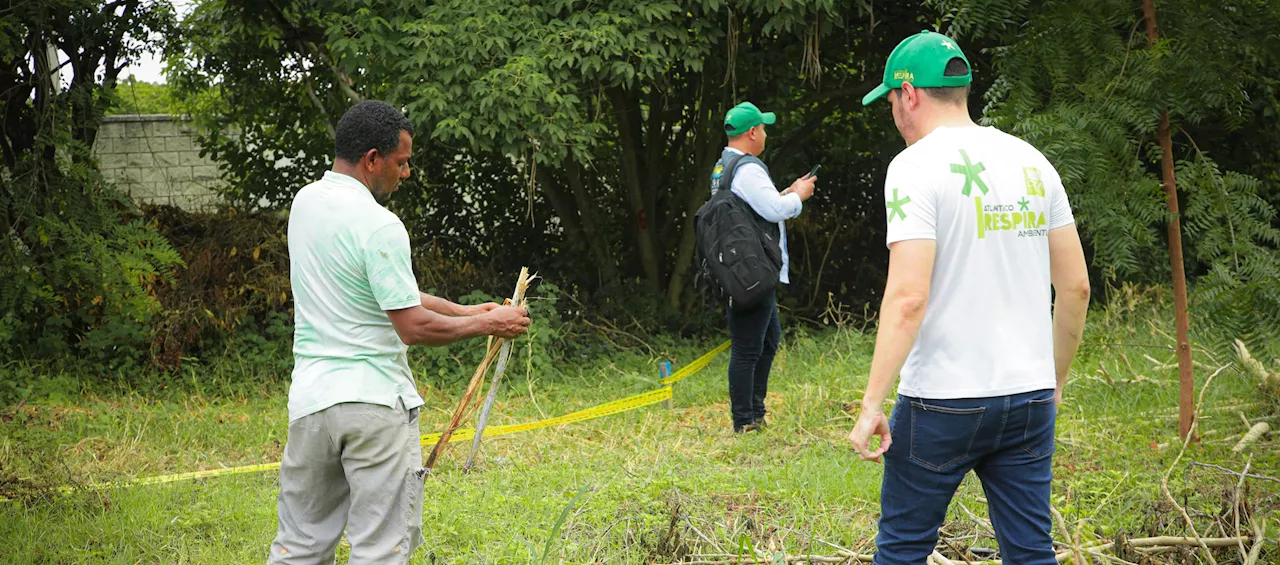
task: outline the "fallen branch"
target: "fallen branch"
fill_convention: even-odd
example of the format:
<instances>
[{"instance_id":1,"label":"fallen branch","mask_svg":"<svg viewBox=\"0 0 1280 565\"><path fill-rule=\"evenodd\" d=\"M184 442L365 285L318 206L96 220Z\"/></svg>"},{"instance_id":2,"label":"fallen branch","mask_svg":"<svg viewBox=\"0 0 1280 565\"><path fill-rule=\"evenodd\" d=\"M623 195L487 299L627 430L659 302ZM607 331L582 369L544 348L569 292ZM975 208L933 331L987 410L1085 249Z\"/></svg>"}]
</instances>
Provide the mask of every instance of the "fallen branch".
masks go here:
<instances>
[{"instance_id":1,"label":"fallen branch","mask_svg":"<svg viewBox=\"0 0 1280 565\"><path fill-rule=\"evenodd\" d=\"M1183 507L1177 503L1168 488L1168 479L1171 473L1185 453L1187 447L1195 435L1199 420L1194 418L1182 444L1181 450L1171 466L1167 469L1161 480L1161 490L1169 501L1179 511L1195 539L1200 540L1200 536L1197 531L1192 520ZM1196 406L1203 406L1203 397L1213 379L1231 364L1220 367L1208 377L1200 392ZM1211 565L1218 565L1209 547L1201 541L1200 545Z\"/></svg>"},{"instance_id":2,"label":"fallen branch","mask_svg":"<svg viewBox=\"0 0 1280 565\"><path fill-rule=\"evenodd\" d=\"M1236 487L1233 498L1234 522L1235 534L1240 535L1240 493L1252 462L1253 455L1250 454ZM1244 546L1243 542L1238 542L1238 548L1243 559L1247 559L1247 552Z\"/></svg>"},{"instance_id":3,"label":"fallen branch","mask_svg":"<svg viewBox=\"0 0 1280 565\"><path fill-rule=\"evenodd\" d=\"M1241 453L1246 447L1255 442L1270 431L1270 425L1266 422L1258 422L1252 426L1249 430L1232 449L1232 453Z\"/></svg>"},{"instance_id":4,"label":"fallen branch","mask_svg":"<svg viewBox=\"0 0 1280 565\"><path fill-rule=\"evenodd\" d=\"M1260 556L1262 548L1266 541L1266 524L1265 520L1261 523L1251 518L1251 522L1255 536L1254 545L1248 554L1245 558L1244 565L1256 565Z\"/></svg>"},{"instance_id":5,"label":"fallen branch","mask_svg":"<svg viewBox=\"0 0 1280 565\"><path fill-rule=\"evenodd\" d=\"M1194 466L1214 469L1232 475L1280 483L1280 479L1267 476L1248 473L1243 473L1213 464L1204 463L1192 461L1188 465L1188 467Z\"/></svg>"},{"instance_id":6,"label":"fallen branch","mask_svg":"<svg viewBox=\"0 0 1280 565\"><path fill-rule=\"evenodd\" d=\"M860 563L871 563L874 557L869 554L856 554L841 552L840 554L827 556L823 555L786 556L779 559L767 560L771 563L781 562L786 563L833 563L838 564L859 562ZM668 564L669 565L743 565L756 562L754 556L746 556L739 554L692 554L693 561L685 561Z\"/></svg>"},{"instance_id":7,"label":"fallen branch","mask_svg":"<svg viewBox=\"0 0 1280 565\"><path fill-rule=\"evenodd\" d=\"M1258 534L1258 527L1255 523L1255 537L1244 536L1217 538L1201 538L1177 536L1162 536L1146 538L1136 538L1127 540L1127 545L1145 552L1155 552L1179 547L1194 546L1214 548L1232 547L1256 539L1252 554L1260 554L1261 547L1266 541L1264 534ZM867 563L873 561L873 555L841 550L834 555L820 556L821 555L785 556L780 560L785 563ZM694 560L671 563L665 565L741 565L753 561L743 561L758 557L739 554L719 553L697 553L687 556ZM1130 562L1101 552L1114 548L1114 541L1081 548L1083 552L1106 559L1114 563L1134 565ZM946 558L936 551L928 557L930 563L938 563L954 565L954 561ZM1073 557L1072 551L1056 553L1056 559L1060 564ZM1003 560L983 560L984 565L1003 565ZM775 559L768 562L780 562Z\"/></svg>"},{"instance_id":8,"label":"fallen branch","mask_svg":"<svg viewBox=\"0 0 1280 565\"><path fill-rule=\"evenodd\" d=\"M927 562L931 565L955 565L955 563L941 554L941 553L935 550L929 557Z\"/></svg>"},{"instance_id":9,"label":"fallen branch","mask_svg":"<svg viewBox=\"0 0 1280 565\"><path fill-rule=\"evenodd\" d=\"M1084 565L1080 548L1078 542L1073 539L1068 529L1064 518L1060 512L1055 508L1051 506L1051 512L1057 524L1065 543L1070 544L1075 565Z\"/></svg>"}]
</instances>

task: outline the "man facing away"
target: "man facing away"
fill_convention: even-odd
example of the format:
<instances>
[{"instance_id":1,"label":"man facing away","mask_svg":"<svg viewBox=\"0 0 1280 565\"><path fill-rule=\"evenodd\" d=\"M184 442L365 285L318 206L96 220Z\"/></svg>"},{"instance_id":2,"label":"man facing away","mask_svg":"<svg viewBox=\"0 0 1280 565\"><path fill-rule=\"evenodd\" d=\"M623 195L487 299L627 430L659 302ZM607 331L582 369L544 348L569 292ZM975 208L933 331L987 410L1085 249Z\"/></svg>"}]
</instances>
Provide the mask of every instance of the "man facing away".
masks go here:
<instances>
[{"instance_id":1,"label":"man facing away","mask_svg":"<svg viewBox=\"0 0 1280 565\"><path fill-rule=\"evenodd\" d=\"M336 126L336 163L323 178L299 190L292 204L288 228L291 283L295 301L294 367L289 397L289 431L280 471L277 535L270 549L269 564L331 564L344 529L351 545L350 564L405 563L421 541L423 483L418 416L421 400L407 362L407 345L442 345L485 334L511 339L525 333L530 321L524 309L494 304L463 306L418 291L411 265L409 236L401 220L381 205L408 175L414 127L399 111L384 102L364 101L350 108Z\"/></svg>"},{"instance_id":2,"label":"man facing away","mask_svg":"<svg viewBox=\"0 0 1280 565\"><path fill-rule=\"evenodd\" d=\"M966 473L973 469L982 483L1003 561L1023 565L1056 564L1051 537L1050 485L1056 411L1083 331L1090 286L1083 253L1060 176L1039 151L1017 138L971 121L966 104L971 76L968 61L953 40L927 30L905 39L889 56L883 82L863 99L865 105L887 95L896 125L908 145L889 165L885 187L890 262L869 382L850 440L863 459L885 462L876 565L921 564L934 549L951 498ZM881 407L900 372L902 379L890 421ZM882 437L877 450L868 446L871 435Z\"/></svg>"},{"instance_id":3,"label":"man facing away","mask_svg":"<svg viewBox=\"0 0 1280 565\"><path fill-rule=\"evenodd\" d=\"M767 136L764 126L773 124L777 118L773 112L763 113L751 102L743 102L726 112L724 127L729 142L714 170L721 171L732 159L737 162L730 186L730 191L746 202L764 220L777 223L782 262L779 279L780 283L789 284L789 264L785 226L785 220L800 216L803 202L812 196L817 176L801 177L780 193L770 179L768 168L757 157L763 152ZM766 410L764 405L771 366L780 341L781 333L775 290L771 290L762 301L750 308L727 308L727 318L732 342L728 374L732 421L735 432L755 431L764 428ZM716 193L721 181L717 173L712 180L712 195Z\"/></svg>"}]
</instances>

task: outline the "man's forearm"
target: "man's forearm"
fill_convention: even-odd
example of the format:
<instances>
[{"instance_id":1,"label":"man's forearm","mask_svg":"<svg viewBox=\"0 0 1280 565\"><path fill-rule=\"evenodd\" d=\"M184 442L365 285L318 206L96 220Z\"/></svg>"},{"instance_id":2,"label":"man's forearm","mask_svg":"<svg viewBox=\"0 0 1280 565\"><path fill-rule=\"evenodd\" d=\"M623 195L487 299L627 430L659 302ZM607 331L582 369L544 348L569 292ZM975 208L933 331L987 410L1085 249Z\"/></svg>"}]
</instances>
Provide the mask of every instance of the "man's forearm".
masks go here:
<instances>
[{"instance_id":1,"label":"man's forearm","mask_svg":"<svg viewBox=\"0 0 1280 565\"><path fill-rule=\"evenodd\" d=\"M1057 388L1060 392L1065 385L1075 356L1082 339L1088 307L1089 291L1087 286L1079 289L1059 290L1055 299L1053 321L1053 338Z\"/></svg>"},{"instance_id":2,"label":"man's forearm","mask_svg":"<svg viewBox=\"0 0 1280 565\"><path fill-rule=\"evenodd\" d=\"M466 316L470 315L466 306L463 306L442 298L437 297L426 293L420 293L422 306L427 309L446 316Z\"/></svg>"},{"instance_id":3,"label":"man's forearm","mask_svg":"<svg viewBox=\"0 0 1280 565\"><path fill-rule=\"evenodd\" d=\"M401 339L410 345L442 346L466 339L491 334L494 329L492 321L486 316L464 316L430 315L424 312L423 315L414 319L412 328Z\"/></svg>"},{"instance_id":4,"label":"man's forearm","mask_svg":"<svg viewBox=\"0 0 1280 565\"><path fill-rule=\"evenodd\" d=\"M881 305L881 319L878 331L868 384L862 402L863 410L881 410L883 402L892 390L896 380L914 344L924 317L927 297L901 295L899 296L886 296Z\"/></svg>"}]
</instances>

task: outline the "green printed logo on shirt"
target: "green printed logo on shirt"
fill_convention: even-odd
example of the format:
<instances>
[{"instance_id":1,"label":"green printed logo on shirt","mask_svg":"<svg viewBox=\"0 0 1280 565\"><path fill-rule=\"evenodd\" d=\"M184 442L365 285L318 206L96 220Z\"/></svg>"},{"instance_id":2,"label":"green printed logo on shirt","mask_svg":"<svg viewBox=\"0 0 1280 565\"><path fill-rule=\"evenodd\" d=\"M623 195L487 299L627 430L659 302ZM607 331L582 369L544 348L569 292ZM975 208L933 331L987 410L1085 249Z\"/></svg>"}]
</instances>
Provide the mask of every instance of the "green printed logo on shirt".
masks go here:
<instances>
[{"instance_id":1,"label":"green printed logo on shirt","mask_svg":"<svg viewBox=\"0 0 1280 565\"><path fill-rule=\"evenodd\" d=\"M1029 210L1029 202L1024 199L1019 203L1024 211L1016 210L1014 205L984 205L980 197L974 198L977 223L977 239L986 239L987 232L1006 231L1017 231L1017 237L1028 237L1047 236L1047 230L1042 228L1046 225L1045 213Z\"/></svg>"},{"instance_id":2,"label":"green printed logo on shirt","mask_svg":"<svg viewBox=\"0 0 1280 565\"><path fill-rule=\"evenodd\" d=\"M899 198L898 189L893 189L893 200L885 202L888 212L888 222L892 222L897 216L904 220L908 217L902 207L911 201L910 197L903 197Z\"/></svg>"},{"instance_id":3,"label":"green printed logo on shirt","mask_svg":"<svg viewBox=\"0 0 1280 565\"><path fill-rule=\"evenodd\" d=\"M975 183L985 196L990 190L978 174L985 170L985 166L980 162L971 164L970 159L965 151L961 148L960 153L964 164L951 164L951 172L965 175L965 183L962 189L962 194L966 196L970 196L972 187Z\"/></svg>"},{"instance_id":4,"label":"green printed logo on shirt","mask_svg":"<svg viewBox=\"0 0 1280 565\"><path fill-rule=\"evenodd\" d=\"M1027 191L1027 195L1045 197L1046 195L1045 186L1041 177L1040 171L1034 167L1024 167L1023 169L1025 184Z\"/></svg>"}]
</instances>

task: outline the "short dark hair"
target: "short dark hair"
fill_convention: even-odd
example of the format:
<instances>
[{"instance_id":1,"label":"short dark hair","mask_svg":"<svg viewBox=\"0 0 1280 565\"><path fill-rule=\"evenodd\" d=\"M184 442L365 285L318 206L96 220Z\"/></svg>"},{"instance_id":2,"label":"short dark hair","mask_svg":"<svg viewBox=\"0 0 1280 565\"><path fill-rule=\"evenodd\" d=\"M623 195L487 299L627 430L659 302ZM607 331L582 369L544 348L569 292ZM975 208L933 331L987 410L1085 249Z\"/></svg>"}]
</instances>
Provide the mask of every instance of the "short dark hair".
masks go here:
<instances>
[{"instance_id":1,"label":"short dark hair","mask_svg":"<svg viewBox=\"0 0 1280 565\"><path fill-rule=\"evenodd\" d=\"M413 125L399 110L384 102L373 100L365 100L351 107L338 122L336 130L335 153L337 157L352 163L358 162L370 149L377 149L380 154L388 154L395 150L399 144L401 131L406 131L411 136L415 135Z\"/></svg>"},{"instance_id":2,"label":"short dark hair","mask_svg":"<svg viewBox=\"0 0 1280 565\"><path fill-rule=\"evenodd\" d=\"M961 87L939 87L922 89L931 97L939 101L954 104L966 104L970 90L969 84ZM970 68L963 59L957 57L951 59L945 67L943 76L963 76L970 73Z\"/></svg>"}]
</instances>

